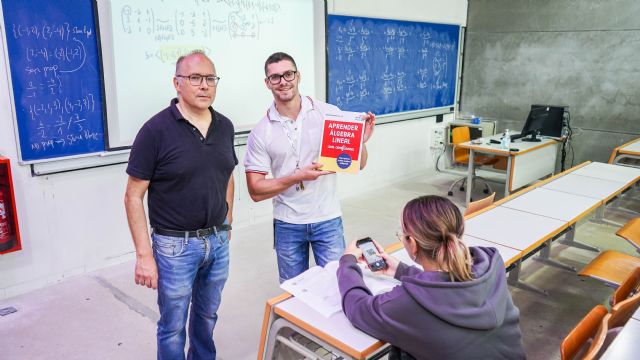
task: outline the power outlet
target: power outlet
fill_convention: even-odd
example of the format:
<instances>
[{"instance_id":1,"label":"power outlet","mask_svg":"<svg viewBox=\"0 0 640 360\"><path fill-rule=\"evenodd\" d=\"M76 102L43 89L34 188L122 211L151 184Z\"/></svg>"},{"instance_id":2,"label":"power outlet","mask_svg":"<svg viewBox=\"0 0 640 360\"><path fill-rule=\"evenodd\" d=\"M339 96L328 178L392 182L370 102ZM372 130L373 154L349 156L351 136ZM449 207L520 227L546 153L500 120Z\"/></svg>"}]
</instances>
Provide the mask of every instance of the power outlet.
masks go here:
<instances>
[{"instance_id":1,"label":"power outlet","mask_svg":"<svg viewBox=\"0 0 640 360\"><path fill-rule=\"evenodd\" d=\"M431 148L433 149L437 149L441 150L444 149L444 127L434 127L431 136Z\"/></svg>"}]
</instances>

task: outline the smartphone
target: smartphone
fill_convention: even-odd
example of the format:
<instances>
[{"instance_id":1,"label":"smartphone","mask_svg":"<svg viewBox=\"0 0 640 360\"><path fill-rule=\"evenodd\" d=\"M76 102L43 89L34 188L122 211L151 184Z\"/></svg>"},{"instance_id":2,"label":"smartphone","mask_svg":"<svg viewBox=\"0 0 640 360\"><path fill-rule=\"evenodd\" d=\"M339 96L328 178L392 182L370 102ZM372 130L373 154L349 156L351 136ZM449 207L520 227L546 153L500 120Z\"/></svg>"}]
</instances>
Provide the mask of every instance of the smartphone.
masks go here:
<instances>
[{"instance_id":1,"label":"smartphone","mask_svg":"<svg viewBox=\"0 0 640 360\"><path fill-rule=\"evenodd\" d=\"M382 270L387 268L387 264L383 258L377 255L378 250L370 237L366 237L357 241L356 246L362 250L365 259L370 270L375 272L376 271Z\"/></svg>"}]
</instances>

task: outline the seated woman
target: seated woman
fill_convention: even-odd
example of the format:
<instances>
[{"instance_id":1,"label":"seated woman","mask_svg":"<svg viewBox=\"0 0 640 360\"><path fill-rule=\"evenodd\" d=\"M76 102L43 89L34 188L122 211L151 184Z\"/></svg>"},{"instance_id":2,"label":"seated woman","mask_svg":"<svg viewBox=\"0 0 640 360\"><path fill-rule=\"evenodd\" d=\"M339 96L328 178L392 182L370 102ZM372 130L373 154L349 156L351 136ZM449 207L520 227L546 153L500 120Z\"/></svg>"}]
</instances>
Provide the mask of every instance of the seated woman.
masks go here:
<instances>
[{"instance_id":1,"label":"seated woman","mask_svg":"<svg viewBox=\"0 0 640 360\"><path fill-rule=\"evenodd\" d=\"M424 270L403 263L382 251L381 247L376 244L388 267L380 272L403 282L389 292L373 296L363 281L361 271L356 260L362 260L362 253L353 242L349 245L341 259L337 274L344 313L354 326L375 337L396 346L417 359L525 359L519 324L519 311L513 303L507 287L503 261L495 248L473 247L468 248L461 240L464 230L464 219L458 208L448 199L437 196L423 196L407 202L402 213L402 232L397 234L412 260L421 265Z\"/></svg>"}]
</instances>

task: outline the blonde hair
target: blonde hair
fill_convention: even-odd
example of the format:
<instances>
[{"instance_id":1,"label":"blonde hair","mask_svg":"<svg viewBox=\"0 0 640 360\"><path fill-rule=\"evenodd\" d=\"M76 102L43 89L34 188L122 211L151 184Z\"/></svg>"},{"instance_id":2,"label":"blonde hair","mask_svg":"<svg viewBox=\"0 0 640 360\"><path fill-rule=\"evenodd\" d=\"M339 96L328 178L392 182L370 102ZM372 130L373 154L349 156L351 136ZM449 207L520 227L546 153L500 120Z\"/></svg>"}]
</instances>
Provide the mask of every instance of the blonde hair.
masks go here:
<instances>
[{"instance_id":1,"label":"blonde hair","mask_svg":"<svg viewBox=\"0 0 640 360\"><path fill-rule=\"evenodd\" d=\"M459 209L448 198L432 195L415 198L405 205L402 214L402 227L405 234L414 238L422 255L434 260L441 269L448 271L451 281L468 281L473 279L471 267L472 259L468 247L461 241L464 231L464 219Z\"/></svg>"}]
</instances>

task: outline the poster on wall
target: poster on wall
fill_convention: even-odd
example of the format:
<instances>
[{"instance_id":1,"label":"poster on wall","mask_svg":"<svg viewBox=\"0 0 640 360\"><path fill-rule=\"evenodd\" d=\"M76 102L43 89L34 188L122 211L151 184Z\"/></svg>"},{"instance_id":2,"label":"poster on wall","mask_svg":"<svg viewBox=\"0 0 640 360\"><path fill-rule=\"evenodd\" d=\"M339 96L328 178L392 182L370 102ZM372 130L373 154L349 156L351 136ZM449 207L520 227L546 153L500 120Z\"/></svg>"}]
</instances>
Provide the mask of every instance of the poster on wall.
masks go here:
<instances>
[{"instance_id":1,"label":"poster on wall","mask_svg":"<svg viewBox=\"0 0 640 360\"><path fill-rule=\"evenodd\" d=\"M323 126L323 131L319 158L318 162L324 165L322 169L342 173L357 174L360 169L360 163L365 124L364 113L352 112L343 112L337 115L325 115Z\"/></svg>"}]
</instances>

